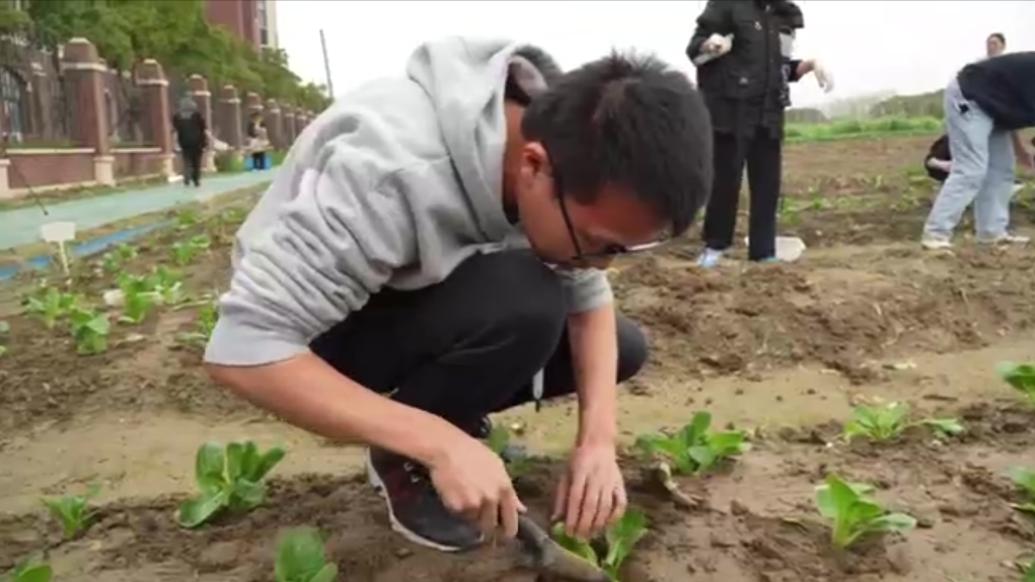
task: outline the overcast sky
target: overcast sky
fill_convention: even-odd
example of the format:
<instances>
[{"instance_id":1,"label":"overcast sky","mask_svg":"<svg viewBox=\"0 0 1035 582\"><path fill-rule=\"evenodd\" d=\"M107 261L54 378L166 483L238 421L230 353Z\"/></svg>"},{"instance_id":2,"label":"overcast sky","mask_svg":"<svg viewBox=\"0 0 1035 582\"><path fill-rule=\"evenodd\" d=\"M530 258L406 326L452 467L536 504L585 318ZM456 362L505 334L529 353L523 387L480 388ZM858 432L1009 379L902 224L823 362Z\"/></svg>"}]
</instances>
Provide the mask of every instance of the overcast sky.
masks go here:
<instances>
[{"instance_id":1,"label":"overcast sky","mask_svg":"<svg viewBox=\"0 0 1035 582\"><path fill-rule=\"evenodd\" d=\"M325 78L318 30L325 29L335 93L339 95L372 78L402 74L405 62L415 46L423 41L449 35L499 36L536 44L551 52L565 69L603 55L613 47L647 50L692 75L692 68L683 54L703 0L647 2L603 1L549 2L545 1L349 2L278 0L277 14L281 47L287 50L292 68L305 79L323 83ZM942 88L959 67L984 55L984 38L994 30L1006 34L1009 50L1035 50L1035 0L912 1L904 0L801 0L806 26L797 38L797 56L821 58L834 73L837 87L830 96L823 95L811 77L794 88L793 98L796 106L816 105L830 99L886 90L907 94Z\"/></svg>"}]
</instances>

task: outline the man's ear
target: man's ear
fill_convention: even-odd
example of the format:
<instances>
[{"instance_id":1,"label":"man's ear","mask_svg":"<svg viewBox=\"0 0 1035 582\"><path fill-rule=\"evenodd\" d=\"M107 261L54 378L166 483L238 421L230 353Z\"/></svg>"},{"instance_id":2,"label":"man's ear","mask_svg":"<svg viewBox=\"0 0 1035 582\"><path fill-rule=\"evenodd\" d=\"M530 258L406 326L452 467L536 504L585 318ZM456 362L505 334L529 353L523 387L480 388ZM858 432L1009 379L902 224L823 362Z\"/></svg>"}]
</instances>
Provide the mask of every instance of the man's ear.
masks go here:
<instances>
[{"instance_id":1,"label":"man's ear","mask_svg":"<svg viewBox=\"0 0 1035 582\"><path fill-rule=\"evenodd\" d=\"M522 148L521 156L522 158L522 168L529 170L533 177L540 174L545 173L552 175L552 166L549 156L541 142L527 142Z\"/></svg>"}]
</instances>

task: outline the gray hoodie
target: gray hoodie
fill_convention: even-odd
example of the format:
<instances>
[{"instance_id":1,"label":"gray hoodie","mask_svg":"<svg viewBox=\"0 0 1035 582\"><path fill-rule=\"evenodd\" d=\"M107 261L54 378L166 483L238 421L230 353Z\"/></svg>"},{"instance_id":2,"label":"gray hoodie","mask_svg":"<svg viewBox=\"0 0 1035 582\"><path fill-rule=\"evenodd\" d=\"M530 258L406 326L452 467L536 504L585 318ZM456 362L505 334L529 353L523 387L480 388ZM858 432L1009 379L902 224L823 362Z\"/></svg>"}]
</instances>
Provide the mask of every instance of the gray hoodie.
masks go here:
<instances>
[{"instance_id":1,"label":"gray hoodie","mask_svg":"<svg viewBox=\"0 0 1035 582\"><path fill-rule=\"evenodd\" d=\"M502 207L502 165L506 134L503 93L509 68L522 82L541 77L528 61L515 54L520 44L452 38L419 46L408 64L406 78L374 81L341 98L303 131L272 183L237 234L231 289L221 297L220 317L206 350L205 361L226 365L258 365L284 360L306 351L311 340L363 307L371 295L384 288L413 291L442 281L471 254L529 247L519 227L509 223ZM556 271L566 289L570 312L587 311L612 301L611 289L604 274L598 270Z\"/></svg>"}]
</instances>

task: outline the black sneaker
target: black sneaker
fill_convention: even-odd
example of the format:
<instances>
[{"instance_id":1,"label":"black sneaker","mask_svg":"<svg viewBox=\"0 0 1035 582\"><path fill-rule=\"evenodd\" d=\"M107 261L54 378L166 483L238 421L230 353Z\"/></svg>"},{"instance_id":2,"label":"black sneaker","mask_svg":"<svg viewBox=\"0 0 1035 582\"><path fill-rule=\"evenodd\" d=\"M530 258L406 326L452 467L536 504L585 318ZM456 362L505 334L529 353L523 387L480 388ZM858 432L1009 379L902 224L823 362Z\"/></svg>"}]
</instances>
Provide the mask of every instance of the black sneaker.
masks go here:
<instances>
[{"instance_id":1,"label":"black sneaker","mask_svg":"<svg viewBox=\"0 0 1035 582\"><path fill-rule=\"evenodd\" d=\"M483 536L479 529L465 520L449 512L439 498L424 467L402 456L379 449L371 448L368 455L368 476L371 483L385 498L392 528L414 543L445 552L458 552L474 549L482 543Z\"/></svg>"}]
</instances>

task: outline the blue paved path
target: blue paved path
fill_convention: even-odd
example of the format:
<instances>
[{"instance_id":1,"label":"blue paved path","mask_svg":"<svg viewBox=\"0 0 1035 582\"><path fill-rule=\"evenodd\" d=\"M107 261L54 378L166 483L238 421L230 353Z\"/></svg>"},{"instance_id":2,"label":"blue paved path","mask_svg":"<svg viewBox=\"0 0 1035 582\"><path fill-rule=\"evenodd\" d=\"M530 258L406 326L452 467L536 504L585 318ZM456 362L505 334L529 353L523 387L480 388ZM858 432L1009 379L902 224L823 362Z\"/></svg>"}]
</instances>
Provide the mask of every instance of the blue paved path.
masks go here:
<instances>
[{"instance_id":1,"label":"blue paved path","mask_svg":"<svg viewBox=\"0 0 1035 582\"><path fill-rule=\"evenodd\" d=\"M188 188L180 183L147 187L106 195L54 203L45 203L50 215L45 216L37 205L28 206L0 212L0 251L40 241L40 226L46 222L61 221L75 221L78 230L86 230L139 215L168 209L179 204L208 199L218 195L272 180L275 169L222 176L214 176L203 179L201 188Z\"/></svg>"}]
</instances>

